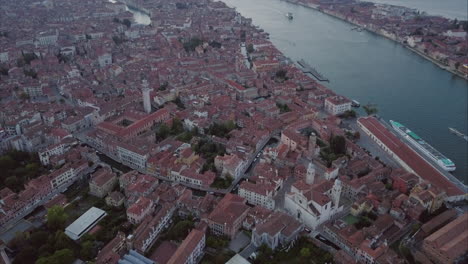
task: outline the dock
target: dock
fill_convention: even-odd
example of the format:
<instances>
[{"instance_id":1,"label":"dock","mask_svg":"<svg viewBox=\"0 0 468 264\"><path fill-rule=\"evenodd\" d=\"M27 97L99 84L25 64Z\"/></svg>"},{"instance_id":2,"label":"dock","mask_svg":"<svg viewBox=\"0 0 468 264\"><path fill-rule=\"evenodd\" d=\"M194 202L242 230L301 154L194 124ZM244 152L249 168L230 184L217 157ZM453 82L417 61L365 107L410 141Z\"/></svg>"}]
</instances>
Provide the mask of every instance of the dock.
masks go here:
<instances>
[{"instance_id":1,"label":"dock","mask_svg":"<svg viewBox=\"0 0 468 264\"><path fill-rule=\"evenodd\" d=\"M317 80L324 82L329 82L329 79L328 79L322 75L314 68L308 64L302 59L296 62L302 67L302 71L305 73L309 73L313 75Z\"/></svg>"}]
</instances>

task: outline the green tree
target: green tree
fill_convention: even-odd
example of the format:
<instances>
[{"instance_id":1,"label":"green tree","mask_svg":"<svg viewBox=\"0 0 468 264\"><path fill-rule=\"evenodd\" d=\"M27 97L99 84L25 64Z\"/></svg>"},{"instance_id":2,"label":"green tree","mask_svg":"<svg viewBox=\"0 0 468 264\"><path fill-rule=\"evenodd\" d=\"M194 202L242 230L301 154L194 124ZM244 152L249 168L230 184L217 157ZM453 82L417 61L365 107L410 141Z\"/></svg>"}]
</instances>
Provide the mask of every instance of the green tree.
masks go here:
<instances>
[{"instance_id":1,"label":"green tree","mask_svg":"<svg viewBox=\"0 0 468 264\"><path fill-rule=\"evenodd\" d=\"M14 235L16 236L9 242L9 247L14 250L19 250L27 246L27 242L29 238L29 237L28 233L24 232L18 232Z\"/></svg>"},{"instance_id":2,"label":"green tree","mask_svg":"<svg viewBox=\"0 0 468 264\"><path fill-rule=\"evenodd\" d=\"M300 251L300 255L305 258L306 258L310 257L311 253L311 252L309 248L302 248Z\"/></svg>"},{"instance_id":3,"label":"green tree","mask_svg":"<svg viewBox=\"0 0 468 264\"><path fill-rule=\"evenodd\" d=\"M287 75L287 71L283 69L281 69L277 71L275 75L276 75L277 78L282 79L286 79Z\"/></svg>"},{"instance_id":4,"label":"green tree","mask_svg":"<svg viewBox=\"0 0 468 264\"><path fill-rule=\"evenodd\" d=\"M49 237L49 240L48 240L51 245L53 245L55 250L59 250L67 248L73 248L74 244L73 242L63 231L59 230Z\"/></svg>"},{"instance_id":5,"label":"green tree","mask_svg":"<svg viewBox=\"0 0 468 264\"><path fill-rule=\"evenodd\" d=\"M157 141L161 141L167 138L170 134L171 130L165 123L161 124L156 132L156 139Z\"/></svg>"},{"instance_id":6,"label":"green tree","mask_svg":"<svg viewBox=\"0 0 468 264\"><path fill-rule=\"evenodd\" d=\"M183 43L184 50L185 49L187 52L194 51L196 50L194 49L203 43L203 41L197 37L193 37L188 41Z\"/></svg>"},{"instance_id":7,"label":"green tree","mask_svg":"<svg viewBox=\"0 0 468 264\"><path fill-rule=\"evenodd\" d=\"M35 264L71 264L74 260L74 256L72 250L68 249L63 249L57 251L52 255L48 257L43 257L37 260Z\"/></svg>"},{"instance_id":8,"label":"green tree","mask_svg":"<svg viewBox=\"0 0 468 264\"><path fill-rule=\"evenodd\" d=\"M182 133L183 132L184 132L183 124L181 120L177 118L173 118L172 123L171 130L171 134L173 135L177 135Z\"/></svg>"},{"instance_id":9,"label":"green tree","mask_svg":"<svg viewBox=\"0 0 468 264\"><path fill-rule=\"evenodd\" d=\"M31 246L27 246L27 247L21 249L14 259L13 264L32 264L35 262L37 253L37 249Z\"/></svg>"},{"instance_id":10,"label":"green tree","mask_svg":"<svg viewBox=\"0 0 468 264\"><path fill-rule=\"evenodd\" d=\"M249 53L253 53L255 50L253 44L248 44L246 48L247 52Z\"/></svg>"},{"instance_id":11,"label":"green tree","mask_svg":"<svg viewBox=\"0 0 468 264\"><path fill-rule=\"evenodd\" d=\"M193 221L187 220L182 220L184 221L179 221L175 226L171 228L170 232L168 234L168 239L173 240L181 240L187 236L189 232L189 230L193 228L195 226L194 225Z\"/></svg>"},{"instance_id":12,"label":"green tree","mask_svg":"<svg viewBox=\"0 0 468 264\"><path fill-rule=\"evenodd\" d=\"M48 209L47 216L47 224L50 229L53 230L63 229L68 218L68 216L64 210L64 208L56 205Z\"/></svg>"},{"instance_id":13,"label":"green tree","mask_svg":"<svg viewBox=\"0 0 468 264\"><path fill-rule=\"evenodd\" d=\"M38 58L35 53L24 53L23 55L23 59L25 63L29 65L31 61L32 61Z\"/></svg>"},{"instance_id":14,"label":"green tree","mask_svg":"<svg viewBox=\"0 0 468 264\"><path fill-rule=\"evenodd\" d=\"M80 251L80 257L84 258L86 260L92 260L95 254L94 249L94 243L91 241L86 241L82 243L82 247Z\"/></svg>"},{"instance_id":15,"label":"green tree","mask_svg":"<svg viewBox=\"0 0 468 264\"><path fill-rule=\"evenodd\" d=\"M19 189L21 189L20 183L17 177L15 176L9 176L11 177L6 178L4 183L6 187L7 187L13 190L14 191L19 191Z\"/></svg>"},{"instance_id":16,"label":"green tree","mask_svg":"<svg viewBox=\"0 0 468 264\"><path fill-rule=\"evenodd\" d=\"M48 242L49 233L45 231L36 231L30 235L30 239L29 240L32 246L33 246L38 249L39 248Z\"/></svg>"},{"instance_id":17,"label":"green tree","mask_svg":"<svg viewBox=\"0 0 468 264\"><path fill-rule=\"evenodd\" d=\"M342 136L332 136L330 140L330 147L333 153L337 155L342 155L346 153L346 139Z\"/></svg>"},{"instance_id":18,"label":"green tree","mask_svg":"<svg viewBox=\"0 0 468 264\"><path fill-rule=\"evenodd\" d=\"M128 29L129 28L131 27L131 21L128 19L124 19L122 22L122 24L126 25Z\"/></svg>"},{"instance_id":19,"label":"green tree","mask_svg":"<svg viewBox=\"0 0 468 264\"><path fill-rule=\"evenodd\" d=\"M22 92L19 96L21 100L29 100L30 98L30 96L24 92Z\"/></svg>"},{"instance_id":20,"label":"green tree","mask_svg":"<svg viewBox=\"0 0 468 264\"><path fill-rule=\"evenodd\" d=\"M280 113L284 113L292 111L291 110L287 104L284 104L278 103L276 104L279 109L280 109Z\"/></svg>"},{"instance_id":21,"label":"green tree","mask_svg":"<svg viewBox=\"0 0 468 264\"><path fill-rule=\"evenodd\" d=\"M366 104L368 105L364 105L363 108L368 116L371 115L377 114L378 110L375 105L371 104Z\"/></svg>"},{"instance_id":22,"label":"green tree","mask_svg":"<svg viewBox=\"0 0 468 264\"><path fill-rule=\"evenodd\" d=\"M0 67L0 74L6 76L8 75L9 69L7 67L1 66Z\"/></svg>"}]
</instances>

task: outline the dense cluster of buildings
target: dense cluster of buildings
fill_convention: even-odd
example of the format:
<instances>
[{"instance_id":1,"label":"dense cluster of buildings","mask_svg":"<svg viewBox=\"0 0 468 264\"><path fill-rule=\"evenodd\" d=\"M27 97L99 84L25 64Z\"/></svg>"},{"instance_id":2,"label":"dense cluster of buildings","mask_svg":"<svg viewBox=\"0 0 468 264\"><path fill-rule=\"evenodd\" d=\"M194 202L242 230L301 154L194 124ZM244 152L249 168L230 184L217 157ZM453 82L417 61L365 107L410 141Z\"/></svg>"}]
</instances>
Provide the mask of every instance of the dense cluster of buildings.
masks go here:
<instances>
[{"instance_id":1,"label":"dense cluster of buildings","mask_svg":"<svg viewBox=\"0 0 468 264\"><path fill-rule=\"evenodd\" d=\"M225 4L208 0L156 1L131 1L131 5L150 16L150 25L139 24L127 10L126 3L95 0L77 3L73 1L46 1L38 3L27 0L4 3L0 12L0 151L17 150L38 153L42 165L49 169L47 173L26 183L23 191L16 193L7 188L0 190L0 225L13 224L78 180L86 177L90 195L103 199L109 207L125 207L126 220L135 228L126 233L120 232L98 252L96 264L151 262L142 255L148 255L163 232L172 226L175 218L193 218L197 224L164 262L169 263L198 263L204 254L208 234L233 239L244 229L251 233L251 245L255 248L265 244L272 249L291 247L304 230L320 233L342 250L333 249L337 262L398 263L403 261L389 245L405 237L422 215L438 212L447 201L463 200L466 194L431 171L412 167L392 168L367 153L343 129L341 115L351 110L351 100L338 95L298 69L269 41L268 35ZM461 216L426 237L414 251L422 257L456 260L461 256L460 249L446 239L456 229L464 230L455 241L466 241L467 227L460 224L466 217ZM357 19L365 17L356 15L371 12L374 21L387 21L395 11L365 5L351 14ZM130 168L129 172L123 173L102 163L97 155L107 157ZM452 29L451 35L417 43L441 43L458 38L458 30ZM73 226L68 235L78 240L89 229ZM350 8L350 4L334 9L322 2L321 7L339 14ZM466 59L447 54L447 64L466 63ZM454 43L438 52L466 48L466 44ZM400 25L407 30L414 19ZM365 130L367 119L361 119L361 129ZM217 182L228 182L223 190ZM30 19L17 20L19 15ZM106 216L100 210L98 218Z\"/></svg>"}]
</instances>

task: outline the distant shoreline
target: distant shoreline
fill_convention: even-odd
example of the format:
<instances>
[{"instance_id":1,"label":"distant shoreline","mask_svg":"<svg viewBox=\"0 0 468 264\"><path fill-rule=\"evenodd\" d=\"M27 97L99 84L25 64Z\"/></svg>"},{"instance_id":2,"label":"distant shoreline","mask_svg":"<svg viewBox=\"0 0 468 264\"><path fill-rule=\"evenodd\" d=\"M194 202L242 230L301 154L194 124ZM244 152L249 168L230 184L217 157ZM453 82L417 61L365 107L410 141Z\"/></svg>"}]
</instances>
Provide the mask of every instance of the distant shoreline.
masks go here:
<instances>
[{"instance_id":1,"label":"distant shoreline","mask_svg":"<svg viewBox=\"0 0 468 264\"><path fill-rule=\"evenodd\" d=\"M414 48L413 48L406 44L397 40L384 35L380 32L370 29L365 25L358 24L345 18L338 16L334 14L321 9L314 5L295 1L296 0L283 0L283 1L309 8L313 9L322 13L338 19L348 23L352 25L358 26L369 32L374 33L380 36L393 41L400 44L404 47L415 53L436 65L442 69L447 71L467 81L468 81L468 75L465 75L457 71L450 69L448 66L441 63L437 60L433 58L428 55L421 52Z\"/></svg>"}]
</instances>

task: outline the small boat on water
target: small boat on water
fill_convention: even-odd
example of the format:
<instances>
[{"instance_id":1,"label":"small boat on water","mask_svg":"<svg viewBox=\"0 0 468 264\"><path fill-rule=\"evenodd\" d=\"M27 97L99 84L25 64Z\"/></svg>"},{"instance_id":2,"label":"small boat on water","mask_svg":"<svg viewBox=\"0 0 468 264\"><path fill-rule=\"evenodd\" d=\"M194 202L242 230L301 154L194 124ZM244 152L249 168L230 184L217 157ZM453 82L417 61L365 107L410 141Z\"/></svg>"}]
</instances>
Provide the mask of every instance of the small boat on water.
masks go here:
<instances>
[{"instance_id":1,"label":"small boat on water","mask_svg":"<svg viewBox=\"0 0 468 264\"><path fill-rule=\"evenodd\" d=\"M449 131L458 136L466 140L467 142L468 140L468 136L466 135L465 135L456 129L454 128L449 127Z\"/></svg>"},{"instance_id":2,"label":"small boat on water","mask_svg":"<svg viewBox=\"0 0 468 264\"><path fill-rule=\"evenodd\" d=\"M290 12L289 12L285 14L286 17L291 20L293 19L293 14Z\"/></svg>"}]
</instances>

